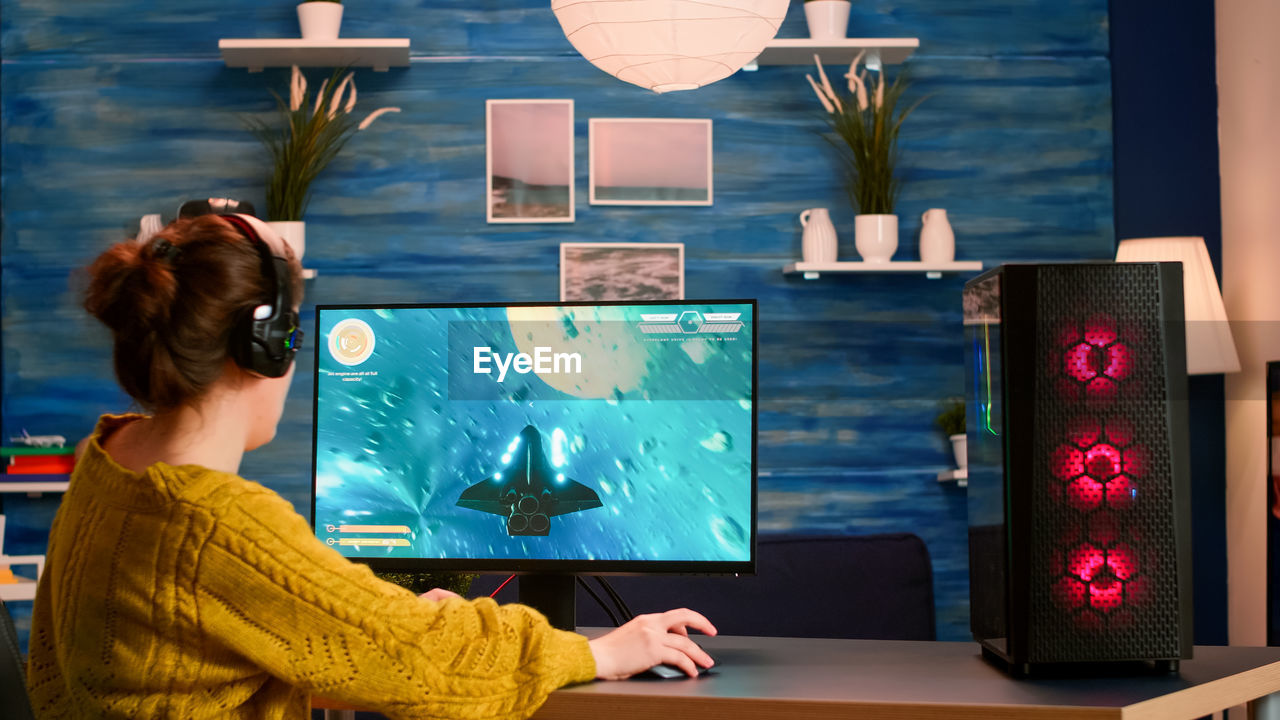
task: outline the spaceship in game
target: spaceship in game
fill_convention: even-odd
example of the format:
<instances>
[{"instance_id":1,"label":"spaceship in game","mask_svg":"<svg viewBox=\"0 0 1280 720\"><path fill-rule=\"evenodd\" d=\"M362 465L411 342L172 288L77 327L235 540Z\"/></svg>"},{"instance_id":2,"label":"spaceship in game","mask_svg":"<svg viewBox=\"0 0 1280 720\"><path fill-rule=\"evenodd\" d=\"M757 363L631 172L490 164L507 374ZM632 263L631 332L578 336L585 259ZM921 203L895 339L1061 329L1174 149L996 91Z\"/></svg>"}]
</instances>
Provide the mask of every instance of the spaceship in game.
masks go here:
<instances>
[{"instance_id":1,"label":"spaceship in game","mask_svg":"<svg viewBox=\"0 0 1280 720\"><path fill-rule=\"evenodd\" d=\"M557 438L553 438L553 460L548 459L543 447L542 434L531 425L523 428L502 457L504 468L463 491L456 504L461 507L505 516L508 535L514 536L545 536L549 534L550 517L601 507L602 503L594 490L566 477L556 469L564 463Z\"/></svg>"}]
</instances>

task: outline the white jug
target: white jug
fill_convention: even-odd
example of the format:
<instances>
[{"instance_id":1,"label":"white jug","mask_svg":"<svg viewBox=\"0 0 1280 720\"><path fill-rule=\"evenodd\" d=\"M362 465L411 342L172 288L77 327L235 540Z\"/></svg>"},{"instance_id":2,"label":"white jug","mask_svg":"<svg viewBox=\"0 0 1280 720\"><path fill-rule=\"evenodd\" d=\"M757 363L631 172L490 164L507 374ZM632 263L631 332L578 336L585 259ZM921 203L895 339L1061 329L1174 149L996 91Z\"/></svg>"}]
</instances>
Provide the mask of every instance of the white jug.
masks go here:
<instances>
[{"instance_id":1,"label":"white jug","mask_svg":"<svg viewBox=\"0 0 1280 720\"><path fill-rule=\"evenodd\" d=\"M919 248L921 261L927 263L949 263L954 261L955 253L955 242L954 233L948 221L946 209L934 208L926 211L922 216L922 227L920 235Z\"/></svg>"},{"instance_id":2,"label":"white jug","mask_svg":"<svg viewBox=\"0 0 1280 720\"><path fill-rule=\"evenodd\" d=\"M826 263L835 262L837 258L837 233L826 208L810 208L799 213L799 220L803 228L802 243L802 260L807 263Z\"/></svg>"}]
</instances>

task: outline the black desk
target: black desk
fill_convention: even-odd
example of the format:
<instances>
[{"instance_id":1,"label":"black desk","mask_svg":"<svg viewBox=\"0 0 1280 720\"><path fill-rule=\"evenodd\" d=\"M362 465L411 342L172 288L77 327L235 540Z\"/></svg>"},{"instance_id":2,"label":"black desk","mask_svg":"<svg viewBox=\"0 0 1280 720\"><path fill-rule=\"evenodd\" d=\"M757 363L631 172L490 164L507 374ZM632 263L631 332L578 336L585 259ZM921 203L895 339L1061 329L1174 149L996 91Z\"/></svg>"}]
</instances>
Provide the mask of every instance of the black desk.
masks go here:
<instances>
[{"instance_id":1,"label":"black desk","mask_svg":"<svg viewBox=\"0 0 1280 720\"><path fill-rule=\"evenodd\" d=\"M723 673L693 680L599 682L562 689L552 694L535 719L607 717L611 720L746 720L788 718L883 720L1071 719L1190 720L1247 702L1258 720L1280 720L1280 676L1280 648L1197 646L1194 660L1183 662L1178 675L1013 680L982 659L976 643L730 637L696 638L724 667Z\"/></svg>"}]
</instances>

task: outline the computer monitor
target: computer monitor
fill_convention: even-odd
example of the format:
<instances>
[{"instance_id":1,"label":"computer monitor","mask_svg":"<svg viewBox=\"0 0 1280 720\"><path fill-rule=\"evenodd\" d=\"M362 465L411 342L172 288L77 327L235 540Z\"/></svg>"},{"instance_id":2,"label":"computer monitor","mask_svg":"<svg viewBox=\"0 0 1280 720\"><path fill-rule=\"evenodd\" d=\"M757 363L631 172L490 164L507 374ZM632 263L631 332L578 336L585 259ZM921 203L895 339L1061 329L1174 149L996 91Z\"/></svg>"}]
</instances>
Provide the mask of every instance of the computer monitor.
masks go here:
<instances>
[{"instance_id":1,"label":"computer monitor","mask_svg":"<svg viewBox=\"0 0 1280 720\"><path fill-rule=\"evenodd\" d=\"M440 570L521 573L521 600L537 606L558 625L572 627L575 574L711 573L726 574L754 572L756 523L756 302L752 300L621 303L414 305L322 305L317 307L312 518L316 535L345 556L384 570Z\"/></svg>"}]
</instances>

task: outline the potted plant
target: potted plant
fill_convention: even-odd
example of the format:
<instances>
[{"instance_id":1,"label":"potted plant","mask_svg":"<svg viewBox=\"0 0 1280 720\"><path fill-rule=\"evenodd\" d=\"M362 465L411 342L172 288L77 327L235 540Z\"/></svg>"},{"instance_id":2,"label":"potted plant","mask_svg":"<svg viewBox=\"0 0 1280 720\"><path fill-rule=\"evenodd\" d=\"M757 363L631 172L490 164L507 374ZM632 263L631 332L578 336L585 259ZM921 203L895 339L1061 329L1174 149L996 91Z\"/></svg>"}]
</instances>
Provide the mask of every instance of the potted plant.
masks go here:
<instances>
[{"instance_id":1,"label":"potted plant","mask_svg":"<svg viewBox=\"0 0 1280 720\"><path fill-rule=\"evenodd\" d=\"M965 404L961 398L952 398L943 402L943 409L937 417L936 424L950 440L957 469L967 469L967 445Z\"/></svg>"},{"instance_id":2,"label":"potted plant","mask_svg":"<svg viewBox=\"0 0 1280 720\"><path fill-rule=\"evenodd\" d=\"M409 590L420 595L435 588L439 588L451 591L465 597L477 575L451 572L387 572L375 571L375 575L381 579Z\"/></svg>"},{"instance_id":3,"label":"potted plant","mask_svg":"<svg viewBox=\"0 0 1280 720\"><path fill-rule=\"evenodd\" d=\"M831 87L816 53L815 58L821 83L816 83L811 75L805 75L827 113L827 118L835 137L826 137L839 150L846 169L848 198L858 213L855 226L855 246L865 262L884 263L890 260L898 245L898 219L893 209L901 185L894 170L898 159L897 139L902 123L924 98L905 108L900 105L906 83L901 74L890 84L882 71L877 71L869 79L867 67L859 68L865 54L865 49L855 57L846 75L849 91L842 99Z\"/></svg>"},{"instance_id":4,"label":"potted plant","mask_svg":"<svg viewBox=\"0 0 1280 720\"><path fill-rule=\"evenodd\" d=\"M842 39L846 37L851 4L850 0L805 0L804 5L805 16L811 39Z\"/></svg>"},{"instance_id":5,"label":"potted plant","mask_svg":"<svg viewBox=\"0 0 1280 720\"><path fill-rule=\"evenodd\" d=\"M338 38L343 11L341 0L307 0L296 5L302 38L309 40L333 40Z\"/></svg>"},{"instance_id":6,"label":"potted plant","mask_svg":"<svg viewBox=\"0 0 1280 720\"><path fill-rule=\"evenodd\" d=\"M268 149L272 160L272 171L267 181L266 196L267 219L286 240L300 260L305 252L305 228L303 217L310 199L311 184L357 131L365 129L382 114L400 111L395 107L384 107L372 112L358 123L351 116L357 97L354 73L339 69L323 82L313 102L304 76L296 65L292 67L290 98L288 104L273 91L277 102L279 125L256 118L247 119L247 124Z\"/></svg>"}]
</instances>

